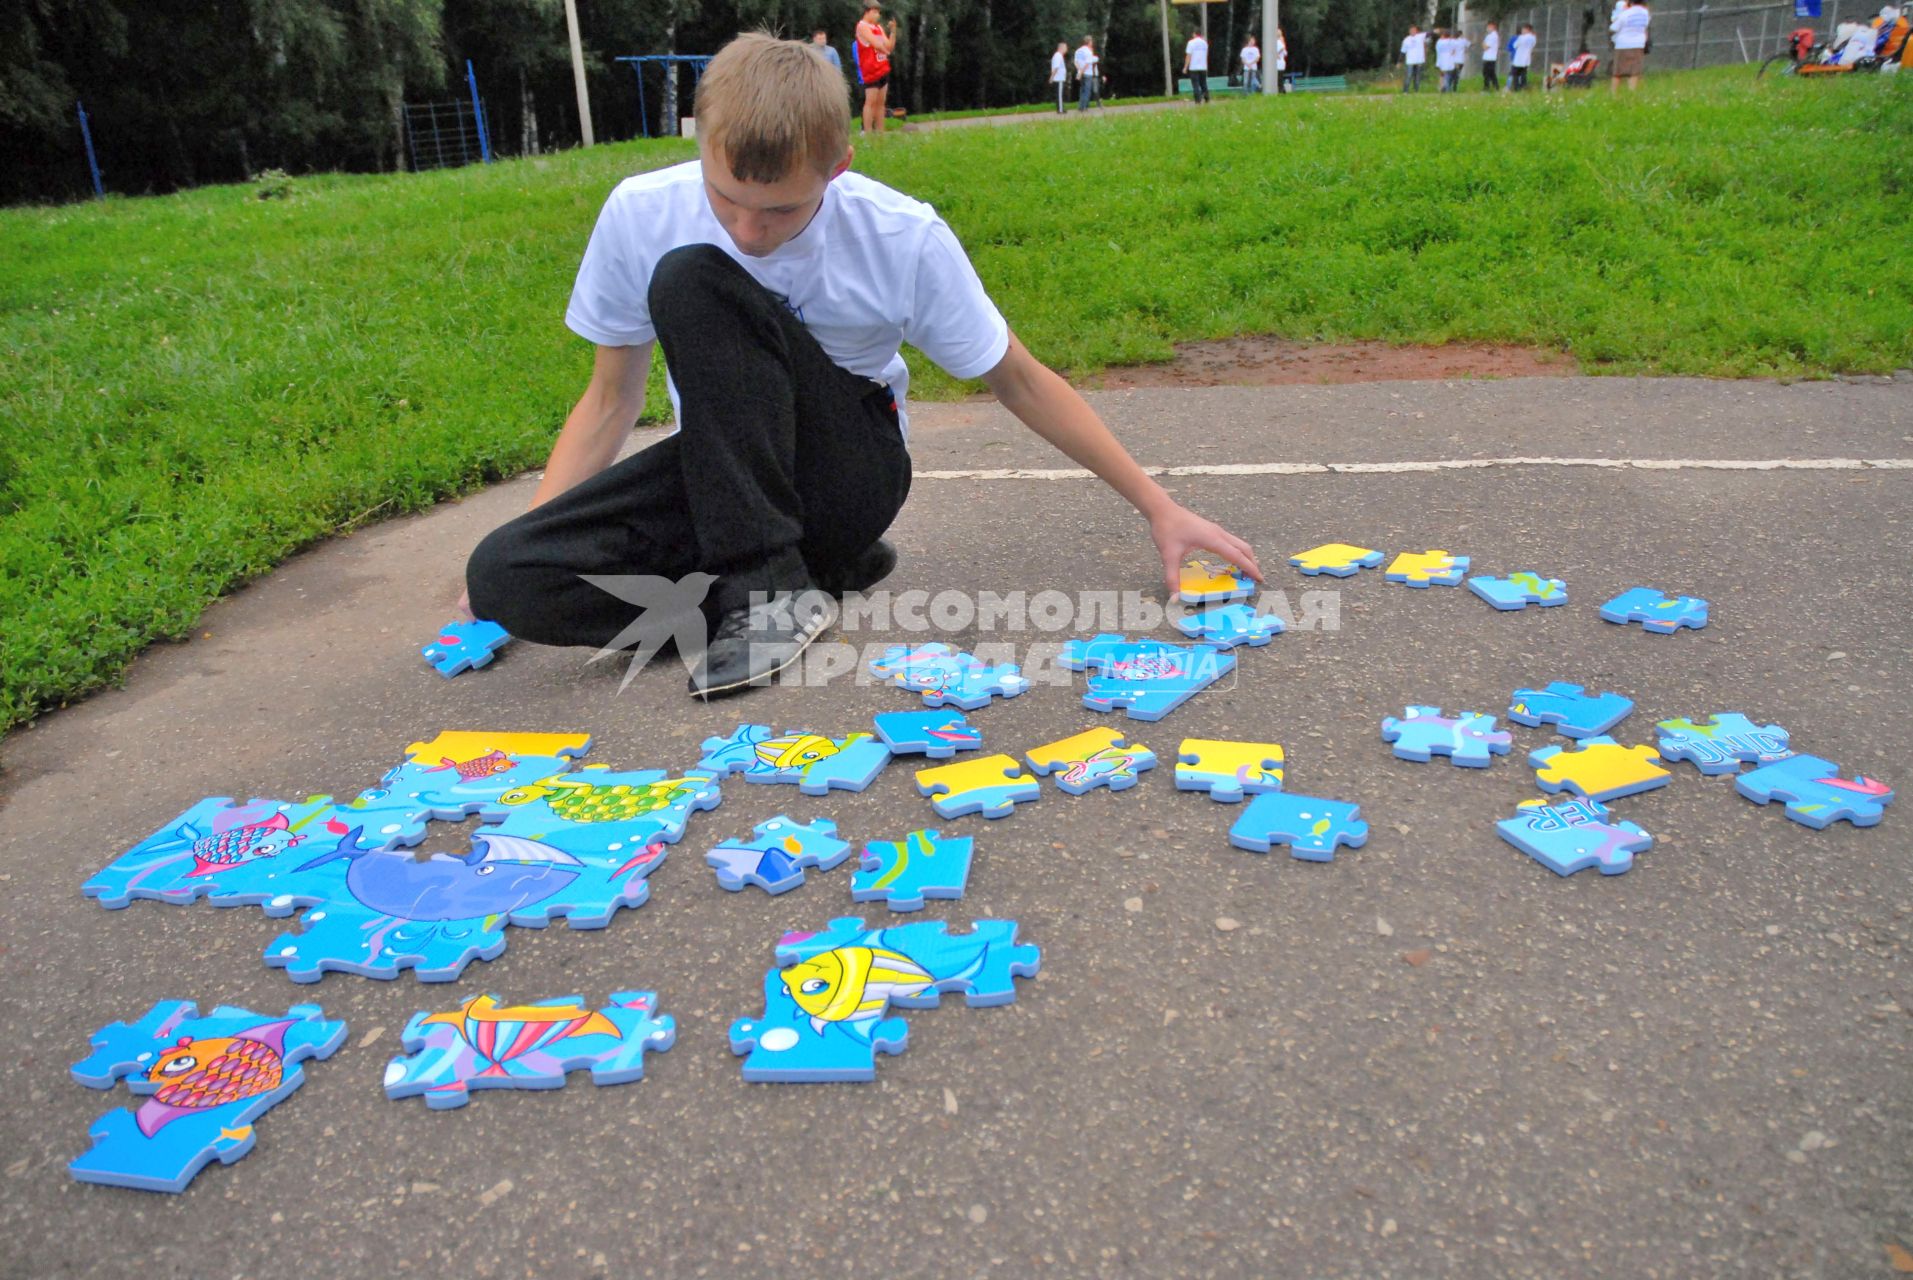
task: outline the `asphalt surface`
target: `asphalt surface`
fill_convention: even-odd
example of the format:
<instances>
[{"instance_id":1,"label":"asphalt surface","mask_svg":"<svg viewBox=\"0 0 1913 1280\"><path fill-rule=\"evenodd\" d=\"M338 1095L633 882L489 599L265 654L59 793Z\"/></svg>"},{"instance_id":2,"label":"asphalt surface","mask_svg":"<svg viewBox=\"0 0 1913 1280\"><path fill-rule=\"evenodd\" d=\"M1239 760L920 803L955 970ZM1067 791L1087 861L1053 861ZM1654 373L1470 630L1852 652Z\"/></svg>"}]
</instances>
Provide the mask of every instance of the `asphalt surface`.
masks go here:
<instances>
[{"instance_id":1,"label":"asphalt surface","mask_svg":"<svg viewBox=\"0 0 1913 1280\"><path fill-rule=\"evenodd\" d=\"M202 796L352 794L439 727L590 731L597 762L678 769L740 719L843 733L914 700L881 686L780 687L707 708L685 698L681 669L658 663L619 693L619 667L519 644L486 670L442 681L415 654L445 615L465 549L530 498L531 479L316 548L208 611L197 638L143 656L126 683L0 743L0 1003L14 1048L0 1058L0 1273L25 1276L454 1275L500 1276L1091 1275L1686 1277L1892 1275L1892 1246L1913 1249L1909 815L1815 833L1678 764L1671 786L1615 805L1657 838L1628 875L1558 878L1498 839L1492 824L1535 790L1523 757L1552 736L1516 728L1516 753L1481 771L1395 761L1376 726L1411 702L1503 712L1512 689L1559 677L1635 698L1622 740L1651 741L1653 720L1739 709L1854 771L1905 783L1913 470L1747 470L1502 464L1461 470L1171 477L1177 495L1253 541L1275 590L1338 590L1339 629L1295 630L1242 657L1240 677L1152 725L1117 721L1166 760L1127 793L1045 794L1007 820L936 820L901 760L860 796L730 784L652 879L653 901L597 932L511 930L508 951L447 986L336 975L299 987L258 959L284 925L257 912L143 903L109 913L78 893L85 878ZM1652 461L1913 458L1913 380L1800 385L1601 379L1104 393L1096 401L1147 464L1379 463L1548 456ZM841 867L780 898L717 889L702 851L781 811L831 817L856 842L932 825L978 839L968 896L902 919L1016 918L1044 961L1010 1007L912 1012L910 1047L864 1085L748 1086L725 1042L731 1020L756 1013L777 936L857 911ZM74 1184L63 1169L113 1098L67 1079L91 1029L171 997L273 1010L310 1000L351 1024L349 1044L260 1123L257 1150L173 1197ZM385 1101L379 1081L408 1015L488 990L512 1000L654 988L680 1035L635 1086L480 1095L461 1113ZM1152 549L1134 515L1092 480L922 479L893 534L904 560L889 589L1161 592ZM1178 739L1268 735L1288 748L1288 789L1360 801L1372 838L1325 865L1236 851L1225 837L1237 810L1171 785ZM1567 608L1500 615L1462 590L1300 577L1285 557L1328 540L1471 554L1477 570L1543 569L1571 583ZM1067 467L992 405L920 407L912 447L923 471ZM1043 685L973 715L990 748L1017 752L1102 721L1068 689ZM1712 625L1668 638L1601 623L1594 606L1636 583L1710 598ZM1055 643L1064 633L957 634L954 643ZM926 636L861 631L857 644Z\"/></svg>"}]
</instances>

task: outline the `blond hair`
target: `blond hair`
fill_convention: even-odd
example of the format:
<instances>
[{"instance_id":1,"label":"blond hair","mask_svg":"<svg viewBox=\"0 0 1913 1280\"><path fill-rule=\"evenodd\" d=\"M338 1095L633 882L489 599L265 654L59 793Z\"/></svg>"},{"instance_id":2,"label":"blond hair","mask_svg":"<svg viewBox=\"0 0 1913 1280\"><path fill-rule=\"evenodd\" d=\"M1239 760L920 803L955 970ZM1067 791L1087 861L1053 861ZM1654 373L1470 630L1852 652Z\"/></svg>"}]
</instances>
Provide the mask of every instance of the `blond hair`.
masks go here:
<instances>
[{"instance_id":1,"label":"blond hair","mask_svg":"<svg viewBox=\"0 0 1913 1280\"><path fill-rule=\"evenodd\" d=\"M847 95L843 76L808 42L786 41L761 32L740 35L720 50L701 77L694 97L699 143L721 152L733 176L741 181L772 182L784 179L801 160L828 175L844 158L849 148Z\"/></svg>"}]
</instances>

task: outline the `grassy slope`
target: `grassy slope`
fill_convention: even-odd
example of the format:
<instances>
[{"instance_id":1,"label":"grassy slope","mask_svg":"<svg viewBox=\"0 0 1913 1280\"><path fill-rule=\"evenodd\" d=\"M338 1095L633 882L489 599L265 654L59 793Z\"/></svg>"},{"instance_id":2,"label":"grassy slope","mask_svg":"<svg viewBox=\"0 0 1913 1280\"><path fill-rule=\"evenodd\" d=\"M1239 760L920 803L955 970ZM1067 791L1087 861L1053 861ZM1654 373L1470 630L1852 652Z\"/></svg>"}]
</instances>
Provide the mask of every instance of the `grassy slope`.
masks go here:
<instances>
[{"instance_id":1,"label":"grassy slope","mask_svg":"<svg viewBox=\"0 0 1913 1280\"><path fill-rule=\"evenodd\" d=\"M1637 98L1423 99L1414 103L1288 98L1027 129L964 130L887 139L859 156L858 168L936 203L960 233L1005 313L1041 358L1075 370L1168 357L1173 341L1264 331L1297 338L1524 342L1569 350L1594 369L1734 375L1882 371L1913 362L1913 279L1903 268L1913 84L1789 82L1759 87L1741 71L1663 79ZM0 212L0 729L114 677L148 639L182 633L211 598L313 539L537 464L589 368L589 350L559 324L570 277L602 197L622 174L690 155L684 143L663 140L434 175L304 179L290 201L258 202L234 187L93 206ZM920 370L922 395L958 390L934 370Z\"/></svg>"}]
</instances>

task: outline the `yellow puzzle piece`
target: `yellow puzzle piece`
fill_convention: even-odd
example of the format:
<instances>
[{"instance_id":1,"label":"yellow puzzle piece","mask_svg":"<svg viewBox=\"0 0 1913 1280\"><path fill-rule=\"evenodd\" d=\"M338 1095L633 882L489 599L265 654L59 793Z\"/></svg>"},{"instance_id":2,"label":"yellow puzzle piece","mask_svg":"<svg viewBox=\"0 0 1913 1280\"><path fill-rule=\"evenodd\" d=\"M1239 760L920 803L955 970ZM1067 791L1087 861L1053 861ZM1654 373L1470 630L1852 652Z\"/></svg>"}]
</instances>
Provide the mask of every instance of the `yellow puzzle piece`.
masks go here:
<instances>
[{"instance_id":1,"label":"yellow puzzle piece","mask_svg":"<svg viewBox=\"0 0 1913 1280\"><path fill-rule=\"evenodd\" d=\"M1665 786L1672 774L1652 763L1662 758L1654 746L1647 745L1625 746L1604 735L1582 739L1570 751L1554 745L1531 752L1528 763L1536 770L1538 786L1550 794L1568 790L1596 801L1605 801Z\"/></svg>"},{"instance_id":2,"label":"yellow puzzle piece","mask_svg":"<svg viewBox=\"0 0 1913 1280\"><path fill-rule=\"evenodd\" d=\"M1432 584L1459 585L1471 562L1468 557L1453 555L1441 549L1416 553L1405 552L1396 556L1385 571L1385 580L1404 583L1412 587L1425 587Z\"/></svg>"},{"instance_id":3,"label":"yellow puzzle piece","mask_svg":"<svg viewBox=\"0 0 1913 1280\"><path fill-rule=\"evenodd\" d=\"M1039 775L1053 777L1058 786L1071 794L1079 795L1096 786L1106 786L1113 791L1126 789L1136 783L1140 772L1155 767L1156 756L1140 743L1131 743L1121 731L1105 727L1097 727L1033 749L1025 754L1026 763Z\"/></svg>"},{"instance_id":4,"label":"yellow puzzle piece","mask_svg":"<svg viewBox=\"0 0 1913 1280\"><path fill-rule=\"evenodd\" d=\"M1372 568L1381 563L1383 555L1382 551L1341 543L1329 543L1309 549L1290 558L1290 562L1307 575L1327 574L1339 577L1353 576L1360 568Z\"/></svg>"},{"instance_id":5,"label":"yellow puzzle piece","mask_svg":"<svg viewBox=\"0 0 1913 1280\"><path fill-rule=\"evenodd\" d=\"M1004 753L918 770L914 778L920 793L931 798L937 812L946 819L978 812L989 818L1009 816L1015 804L1040 798L1039 784L1016 760Z\"/></svg>"},{"instance_id":6,"label":"yellow puzzle piece","mask_svg":"<svg viewBox=\"0 0 1913 1280\"><path fill-rule=\"evenodd\" d=\"M591 735L587 733L551 733L494 731L442 731L430 741L412 742L406 749L406 761L468 763L497 750L509 756L554 757L574 757L584 754L589 748Z\"/></svg>"},{"instance_id":7,"label":"yellow puzzle piece","mask_svg":"<svg viewBox=\"0 0 1913 1280\"><path fill-rule=\"evenodd\" d=\"M1227 803L1241 802L1246 793L1280 791L1283 785L1285 752L1279 744L1187 738L1180 743L1175 776L1177 788L1183 790L1207 790L1213 799Z\"/></svg>"},{"instance_id":8,"label":"yellow puzzle piece","mask_svg":"<svg viewBox=\"0 0 1913 1280\"><path fill-rule=\"evenodd\" d=\"M1182 602L1191 604L1245 599L1255 593L1255 584L1234 564L1217 560L1197 560L1182 566L1179 579L1178 597Z\"/></svg>"}]
</instances>

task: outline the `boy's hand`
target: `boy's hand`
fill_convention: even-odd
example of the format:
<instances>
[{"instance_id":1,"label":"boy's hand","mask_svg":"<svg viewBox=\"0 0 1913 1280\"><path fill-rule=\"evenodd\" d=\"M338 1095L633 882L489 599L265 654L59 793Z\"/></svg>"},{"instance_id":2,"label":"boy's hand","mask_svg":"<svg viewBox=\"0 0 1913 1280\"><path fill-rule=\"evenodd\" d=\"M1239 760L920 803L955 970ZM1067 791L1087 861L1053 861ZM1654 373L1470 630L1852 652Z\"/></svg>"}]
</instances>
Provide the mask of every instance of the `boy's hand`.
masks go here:
<instances>
[{"instance_id":1,"label":"boy's hand","mask_svg":"<svg viewBox=\"0 0 1913 1280\"><path fill-rule=\"evenodd\" d=\"M1220 555L1243 570L1259 584L1263 579L1250 546L1218 525L1177 504L1150 522L1150 533L1161 554L1167 588L1172 600L1179 589L1181 567L1193 551L1204 550Z\"/></svg>"}]
</instances>

